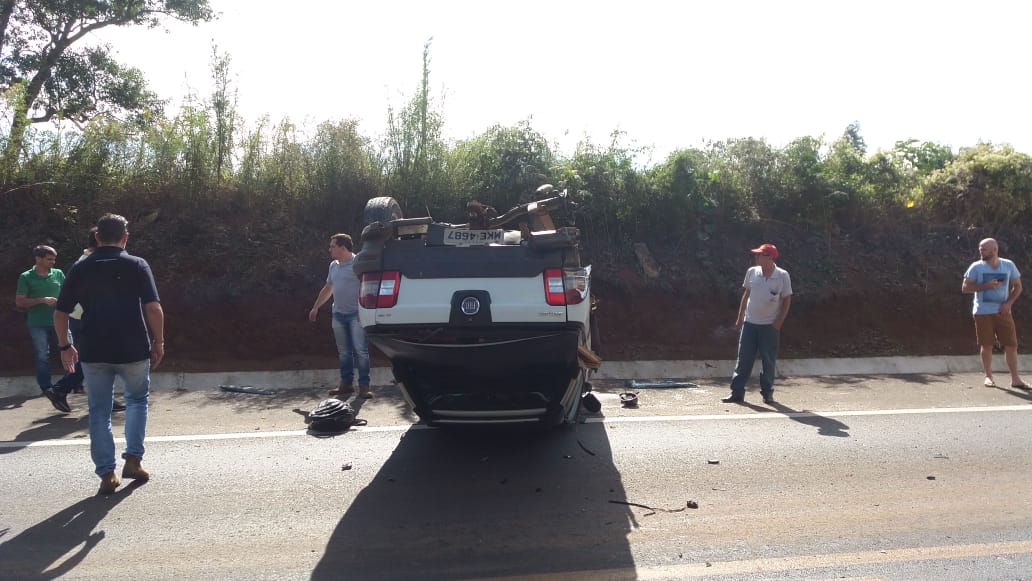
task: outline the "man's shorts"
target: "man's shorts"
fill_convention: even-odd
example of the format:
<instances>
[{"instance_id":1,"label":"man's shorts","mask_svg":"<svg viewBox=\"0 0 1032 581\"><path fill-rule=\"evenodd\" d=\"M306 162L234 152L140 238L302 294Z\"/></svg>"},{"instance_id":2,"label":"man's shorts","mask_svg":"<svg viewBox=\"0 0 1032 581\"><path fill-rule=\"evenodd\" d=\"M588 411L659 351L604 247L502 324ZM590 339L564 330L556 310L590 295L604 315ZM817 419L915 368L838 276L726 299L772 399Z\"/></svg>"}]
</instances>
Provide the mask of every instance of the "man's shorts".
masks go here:
<instances>
[{"instance_id":1,"label":"man's shorts","mask_svg":"<svg viewBox=\"0 0 1032 581\"><path fill-rule=\"evenodd\" d=\"M996 340L1002 347L1017 347L1016 329L1013 317L999 314L973 315L974 319L978 344L984 347L992 347Z\"/></svg>"}]
</instances>

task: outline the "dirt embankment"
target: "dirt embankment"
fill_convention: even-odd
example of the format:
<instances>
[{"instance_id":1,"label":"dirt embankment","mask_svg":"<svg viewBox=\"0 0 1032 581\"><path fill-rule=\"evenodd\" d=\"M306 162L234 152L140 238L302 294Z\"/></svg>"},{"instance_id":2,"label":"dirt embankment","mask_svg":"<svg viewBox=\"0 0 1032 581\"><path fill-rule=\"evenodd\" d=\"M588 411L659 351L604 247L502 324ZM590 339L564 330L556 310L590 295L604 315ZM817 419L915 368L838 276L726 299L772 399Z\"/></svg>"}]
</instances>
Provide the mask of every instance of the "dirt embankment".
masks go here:
<instances>
[{"instance_id":1,"label":"dirt embankment","mask_svg":"<svg viewBox=\"0 0 1032 581\"><path fill-rule=\"evenodd\" d=\"M677 245L646 241L656 271L645 269L631 248L603 252L586 236L584 255L594 265L593 282L604 359L732 359L738 335L733 327L744 270L753 263L747 249L763 241L775 242L783 253L778 263L791 273L795 295L782 338L782 358L912 355L976 355L970 314L970 297L959 294L961 275L976 255L977 242L988 232L893 224L860 228L852 232L817 233L782 225L755 226ZM267 215L263 222L244 214L207 223L195 216L179 219L167 213L158 221L132 228L129 251L147 258L155 272L167 317L165 371L268 370L335 367L335 355L327 312L313 325L306 315L324 279L328 261L325 239L335 228L319 226L286 230ZM31 266L30 247L48 238L62 249L58 264L66 269L78 254L80 225L35 223L3 218L11 242L0 250L0 265L7 274L0 281L0 291L10 305L0 313L0 374L32 375L31 351L22 313L12 309L17 275ZM1018 232L998 234L1003 251L1021 267L1032 271L1031 238ZM1032 337L1032 303L1027 292L1015 308L1020 337Z\"/></svg>"}]
</instances>

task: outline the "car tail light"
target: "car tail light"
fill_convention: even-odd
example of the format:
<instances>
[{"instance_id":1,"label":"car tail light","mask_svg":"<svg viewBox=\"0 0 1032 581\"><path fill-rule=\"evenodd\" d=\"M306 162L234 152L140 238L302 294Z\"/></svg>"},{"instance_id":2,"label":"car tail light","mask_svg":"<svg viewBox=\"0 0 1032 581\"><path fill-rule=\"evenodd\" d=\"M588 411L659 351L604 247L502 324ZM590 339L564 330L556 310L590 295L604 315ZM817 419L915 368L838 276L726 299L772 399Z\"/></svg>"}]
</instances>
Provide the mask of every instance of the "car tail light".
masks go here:
<instances>
[{"instance_id":1,"label":"car tail light","mask_svg":"<svg viewBox=\"0 0 1032 581\"><path fill-rule=\"evenodd\" d=\"M572 305L578 304L584 301L588 294L590 275L590 268L577 268L575 269L564 269L564 282L566 290L566 298L567 304Z\"/></svg>"},{"instance_id":2,"label":"car tail light","mask_svg":"<svg viewBox=\"0 0 1032 581\"><path fill-rule=\"evenodd\" d=\"M548 305L557 306L565 305L566 301L563 277L563 273L561 269L546 269L544 272L544 289L546 297L546 301Z\"/></svg>"},{"instance_id":3,"label":"car tail light","mask_svg":"<svg viewBox=\"0 0 1032 581\"><path fill-rule=\"evenodd\" d=\"M361 274L361 284L359 298L360 305L364 308L389 308L396 305L400 288L400 271L385 271L383 272L369 272Z\"/></svg>"},{"instance_id":4,"label":"car tail light","mask_svg":"<svg viewBox=\"0 0 1032 581\"><path fill-rule=\"evenodd\" d=\"M552 306L575 305L584 301L588 293L589 270L584 268L576 268L574 269L546 269L544 273L544 287L547 304Z\"/></svg>"}]
</instances>

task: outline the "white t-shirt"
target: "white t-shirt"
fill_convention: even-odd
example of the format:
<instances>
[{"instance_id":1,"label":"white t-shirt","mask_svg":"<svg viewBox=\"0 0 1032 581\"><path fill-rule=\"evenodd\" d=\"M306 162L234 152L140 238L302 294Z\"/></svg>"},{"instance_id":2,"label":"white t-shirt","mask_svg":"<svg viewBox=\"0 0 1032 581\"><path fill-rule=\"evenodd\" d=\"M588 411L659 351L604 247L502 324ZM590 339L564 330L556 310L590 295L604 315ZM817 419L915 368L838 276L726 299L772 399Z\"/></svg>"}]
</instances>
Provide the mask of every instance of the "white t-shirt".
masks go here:
<instances>
[{"instance_id":1,"label":"white t-shirt","mask_svg":"<svg viewBox=\"0 0 1032 581\"><path fill-rule=\"evenodd\" d=\"M72 311L68 316L73 319L80 320L83 314L83 309L82 305L77 303ZM87 248L83 250L83 254L77 259L76 263L80 262L87 257L92 253L92 248Z\"/></svg>"},{"instance_id":2,"label":"white t-shirt","mask_svg":"<svg viewBox=\"0 0 1032 581\"><path fill-rule=\"evenodd\" d=\"M761 266L755 266L748 269L743 284L743 288L748 288L750 292L745 311L745 321L756 325L770 325L778 318L783 298L793 295L789 273L776 265L769 278L764 277Z\"/></svg>"}]
</instances>

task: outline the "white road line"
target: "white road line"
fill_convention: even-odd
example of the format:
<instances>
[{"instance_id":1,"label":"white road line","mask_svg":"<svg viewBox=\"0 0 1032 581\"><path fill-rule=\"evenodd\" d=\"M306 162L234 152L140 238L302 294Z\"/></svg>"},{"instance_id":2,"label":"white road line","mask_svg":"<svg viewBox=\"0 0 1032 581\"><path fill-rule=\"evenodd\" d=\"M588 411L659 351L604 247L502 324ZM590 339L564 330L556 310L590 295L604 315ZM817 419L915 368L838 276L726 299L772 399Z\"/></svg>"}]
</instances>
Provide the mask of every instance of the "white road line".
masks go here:
<instances>
[{"instance_id":1,"label":"white road line","mask_svg":"<svg viewBox=\"0 0 1032 581\"><path fill-rule=\"evenodd\" d=\"M715 576L727 576L757 574L766 578L774 573L814 569L824 569L936 560L964 559L1032 553L1032 540L996 543L891 549L886 550L770 558L735 561L691 563L682 565L570 572L557 574L523 575L517 578L528 581L562 580L571 581L601 581L631 579L644 580L697 578ZM499 581L517 579L514 577L497 577L480 581Z\"/></svg>"},{"instance_id":2,"label":"white road line","mask_svg":"<svg viewBox=\"0 0 1032 581\"><path fill-rule=\"evenodd\" d=\"M1032 411L1032 405L1022 405L949 408L934 408L844 411L814 412L810 411L792 412L779 412L775 410L766 411L755 414L720 414L677 416L630 416L607 418L587 418L585 423L619 423L669 421L702 421L725 420L761 420L814 417L840 417L894 415L963 413L1013 411Z\"/></svg>"},{"instance_id":3,"label":"white road line","mask_svg":"<svg viewBox=\"0 0 1032 581\"><path fill-rule=\"evenodd\" d=\"M172 442L243 439L286 437L304 436L309 435L307 430L291 430L287 431L208 434L199 434L168 436L146 436L146 442ZM89 445L88 437L80 437L74 440L68 439L60 439L22 442L16 441L0 441L0 448L17 448L55 446L66 446ZM393 432L406 431L414 429L433 429L423 425L404 425L402 426L368 427L353 427L347 432ZM116 437L114 441L118 443L124 443L126 439ZM327 437L341 437L344 433L331 435Z\"/></svg>"},{"instance_id":4,"label":"white road line","mask_svg":"<svg viewBox=\"0 0 1032 581\"><path fill-rule=\"evenodd\" d=\"M728 414L714 415L595 417L585 418L584 423L605 423L610 424L652 422L730 421L768 420L815 417L831 418L836 417L966 413L997 412L1032 412L1032 405L974 407L839 411L835 412L780 412L774 411L751 414ZM307 436L308 430L290 430L288 431L206 434L167 436L147 436L147 442L173 442ZM19 448L49 446L81 446L90 444L88 438L80 437L76 439L60 439L36 441L0 441L0 448ZM376 427L362 426L354 427L348 432L395 432L424 429L436 429L420 424ZM116 443L124 443L124 438L115 438Z\"/></svg>"}]
</instances>

